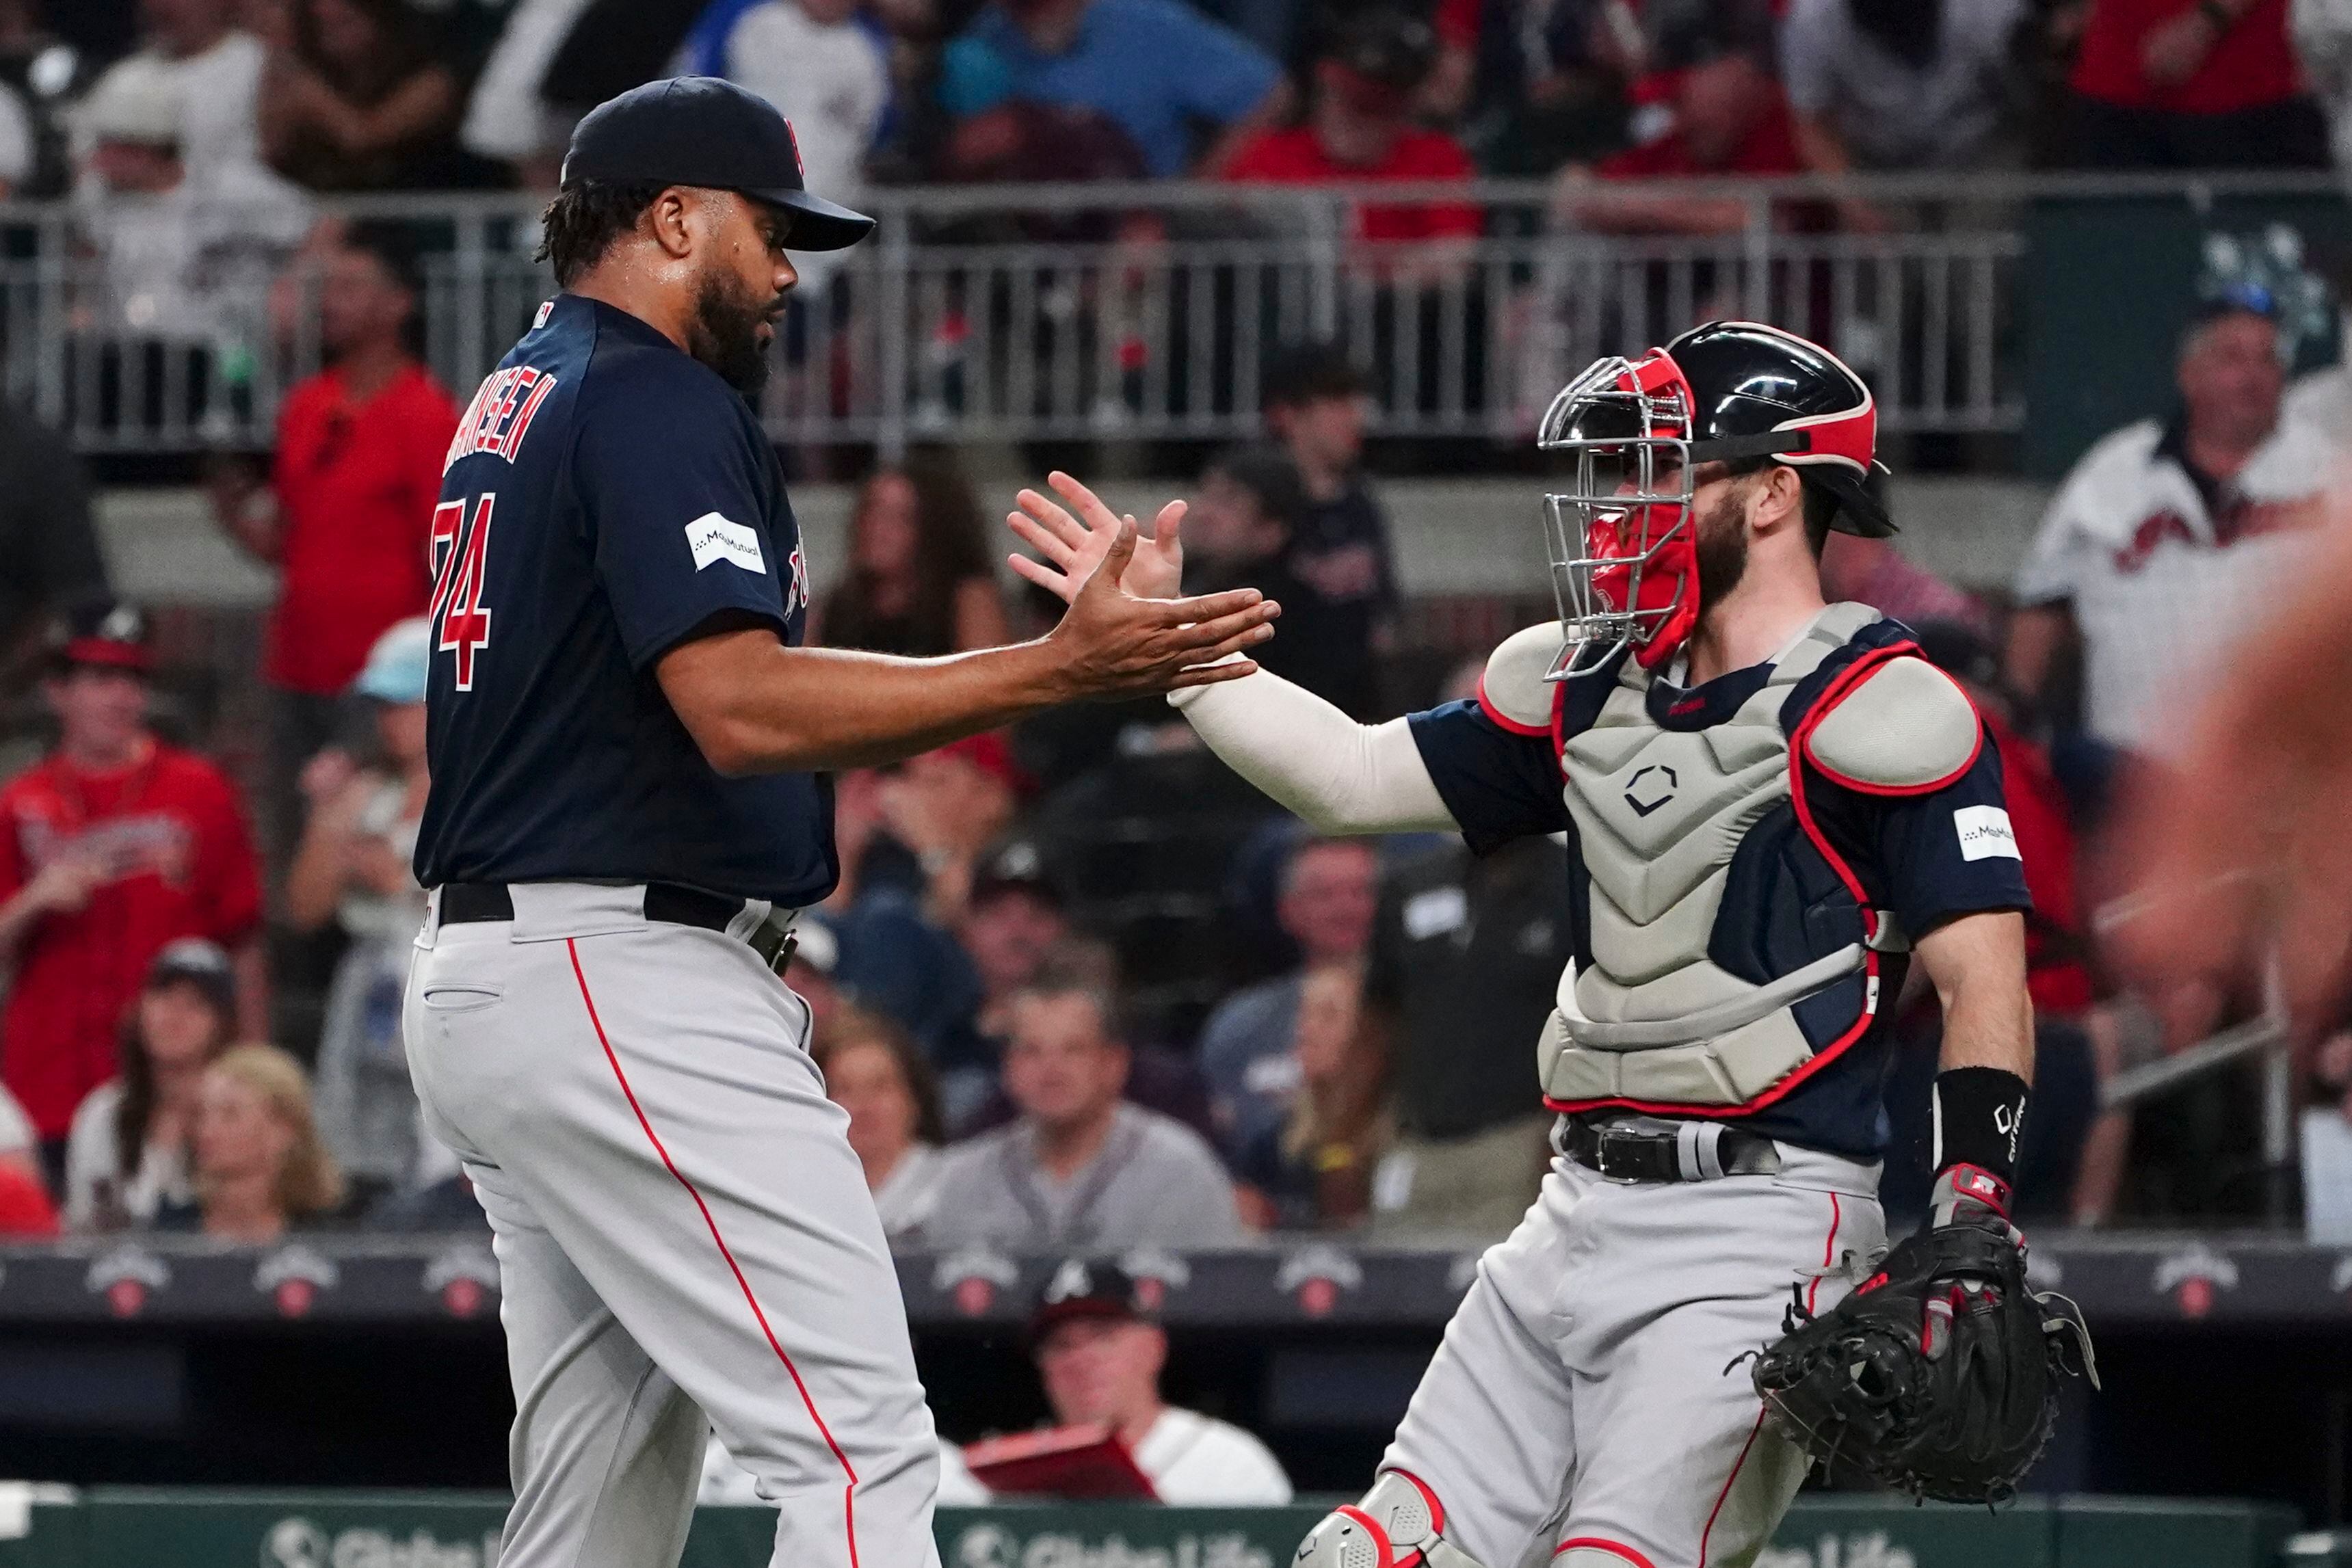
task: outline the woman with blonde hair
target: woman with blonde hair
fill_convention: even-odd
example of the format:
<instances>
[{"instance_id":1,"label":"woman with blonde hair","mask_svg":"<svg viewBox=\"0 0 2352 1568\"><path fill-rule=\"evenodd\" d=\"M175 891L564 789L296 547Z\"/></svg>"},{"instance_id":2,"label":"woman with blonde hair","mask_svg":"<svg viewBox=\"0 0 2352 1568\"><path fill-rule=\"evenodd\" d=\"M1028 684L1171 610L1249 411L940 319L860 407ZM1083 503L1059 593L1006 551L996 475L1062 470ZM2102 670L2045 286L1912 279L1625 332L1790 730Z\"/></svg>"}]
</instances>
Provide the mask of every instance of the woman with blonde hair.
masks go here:
<instances>
[{"instance_id":1,"label":"woman with blonde hair","mask_svg":"<svg viewBox=\"0 0 2352 1568\"><path fill-rule=\"evenodd\" d=\"M343 1177L316 1129L307 1076L296 1059L271 1045L246 1044L231 1048L207 1069L199 1094L194 1136L194 1204L166 1210L158 1221L158 1229L194 1230L221 1239L249 1243L272 1242L290 1228L316 1224L332 1215L343 1200Z\"/></svg>"},{"instance_id":2,"label":"woman with blonde hair","mask_svg":"<svg viewBox=\"0 0 2352 1568\"><path fill-rule=\"evenodd\" d=\"M1371 1207L1373 1173L1394 1132L1386 1110L1388 1063L1385 1041L1374 1021L1364 1014L1362 967L1350 961L1318 964L1307 971L1300 990L1293 1044L1300 1083L1286 1120L1240 1151L1236 1165L1244 1218L1258 1228L1346 1228L1363 1223Z\"/></svg>"}]
</instances>

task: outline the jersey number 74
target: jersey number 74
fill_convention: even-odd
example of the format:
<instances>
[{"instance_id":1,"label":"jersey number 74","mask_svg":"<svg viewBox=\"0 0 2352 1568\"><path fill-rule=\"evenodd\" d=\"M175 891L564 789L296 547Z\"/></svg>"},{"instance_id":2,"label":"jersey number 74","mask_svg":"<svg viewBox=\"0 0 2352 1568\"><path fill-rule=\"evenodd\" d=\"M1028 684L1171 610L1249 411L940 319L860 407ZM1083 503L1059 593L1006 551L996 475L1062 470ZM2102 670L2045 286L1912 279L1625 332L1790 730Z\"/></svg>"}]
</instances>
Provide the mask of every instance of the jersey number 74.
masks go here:
<instances>
[{"instance_id":1,"label":"jersey number 74","mask_svg":"<svg viewBox=\"0 0 2352 1568\"><path fill-rule=\"evenodd\" d=\"M433 515L430 546L434 588L428 615L435 632L436 650L455 653L455 687L459 692L472 689L475 654L488 646L492 612L482 602L487 547L495 496L488 491L470 502L462 499L439 503Z\"/></svg>"}]
</instances>

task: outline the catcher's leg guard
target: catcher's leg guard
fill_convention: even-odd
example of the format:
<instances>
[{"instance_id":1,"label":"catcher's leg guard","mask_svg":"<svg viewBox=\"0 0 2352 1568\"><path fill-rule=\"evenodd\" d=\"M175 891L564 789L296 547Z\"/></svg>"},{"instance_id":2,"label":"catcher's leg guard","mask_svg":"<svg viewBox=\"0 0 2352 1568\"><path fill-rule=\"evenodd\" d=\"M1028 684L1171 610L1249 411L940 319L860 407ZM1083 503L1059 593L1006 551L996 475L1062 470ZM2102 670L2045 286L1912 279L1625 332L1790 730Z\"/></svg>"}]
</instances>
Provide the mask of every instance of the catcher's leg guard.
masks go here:
<instances>
[{"instance_id":1,"label":"catcher's leg guard","mask_svg":"<svg viewBox=\"0 0 2352 1568\"><path fill-rule=\"evenodd\" d=\"M1416 1478L1401 1470L1381 1471L1372 1487L1356 1505L1340 1507L1317 1525L1303 1541L1294 1560L1294 1568L1481 1568L1481 1563L1443 1538L1444 1510L1435 1494Z\"/></svg>"}]
</instances>

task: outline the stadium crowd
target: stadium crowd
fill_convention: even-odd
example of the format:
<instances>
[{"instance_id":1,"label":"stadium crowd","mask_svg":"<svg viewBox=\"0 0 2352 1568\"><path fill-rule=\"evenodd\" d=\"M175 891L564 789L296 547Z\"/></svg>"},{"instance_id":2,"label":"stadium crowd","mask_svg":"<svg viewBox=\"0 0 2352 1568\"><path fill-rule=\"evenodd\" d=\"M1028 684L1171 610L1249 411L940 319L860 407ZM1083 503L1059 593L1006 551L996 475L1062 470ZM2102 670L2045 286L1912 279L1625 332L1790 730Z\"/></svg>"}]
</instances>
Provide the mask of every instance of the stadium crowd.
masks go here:
<instances>
[{"instance_id":1,"label":"stadium crowd","mask_svg":"<svg viewBox=\"0 0 2352 1568\"><path fill-rule=\"evenodd\" d=\"M1199 177L1245 181L1425 180L1593 167L1604 174L2055 167L2322 166L2329 160L2328 111L2344 99L2352 16L2333 0L1395 0L1325 7L1302 0L7 0L0 18L0 178L17 194L60 194L97 160L99 178L145 186L175 176L126 167L163 149L195 189L266 173L313 193L551 185L572 119L621 88L677 70L727 76L787 106L814 186L852 193L862 181ZM1426 234L1454 233L1464 214L1444 211L1381 220Z\"/></svg>"},{"instance_id":2,"label":"stadium crowd","mask_svg":"<svg viewBox=\"0 0 2352 1568\"><path fill-rule=\"evenodd\" d=\"M0 949L13 972L0 1029L0 1232L176 1228L252 1240L313 1225L430 1229L480 1222L452 1162L419 1134L399 1039L400 977L423 897L407 869L423 799L427 539L442 464L467 415L418 359L415 237L397 224L313 220L321 193L550 185L572 118L608 93L676 68L729 75L793 115L813 187L846 198L878 182L1186 178L1307 183L1553 173L1580 223L1636 232L1700 232L1745 220L1716 203L1611 196L1610 179L1869 169L2325 165L2335 105L2352 101L2352 8L2320 1L1467 0L1313 9L1302 0L719 0L690 5L635 0L0 0L0 179L16 195L69 195L121 324L196 332L208 306L190 270L308 268L327 367L285 397L267 456L207 469L223 535L278 574L259 667L269 718L260 763L236 781L155 708L155 630L141 607L110 599L72 458L22 412L0 413L1 629L48 716L44 754L0 789ZM1208 758L1164 706L1064 714L836 782L841 887L804 918L790 978L816 1012L815 1048L894 1238L910 1247L1213 1246L1276 1228L1400 1238L1499 1234L1522 1209L1549 1154L1525 1071L1570 939L1561 850L1539 841L1479 859L1454 841L1318 841ZM2118 780L2157 747L2150 702L2221 656L2215 594L2248 601L2291 566L2349 419L2340 371L2286 391L2272 299L2242 290L2209 299L2180 347L2178 418L2127 427L2093 449L2061 491L2012 595L1989 603L1871 542L1838 537L1823 564L1832 592L1899 615L1976 695L2000 745L2036 899L2034 983L2043 1055L2025 1212L2095 1224L2126 1209L2128 1117L2097 1114L2097 1083L2155 1051L2153 1023L2102 977L2077 868ZM1362 465L1368 384L1338 346L1306 344L1268 361L1261 436L1213 456L1192 488L1187 591L1259 586L1287 612L1264 663L1360 716L1475 695L1475 660L1432 687L1393 678L1403 606L1381 503ZM857 493L844 568L811 621L815 641L919 655L984 645L1038 629L1049 612L1003 587L975 492L944 448L873 471ZM1367 206L1361 237L1442 245L1482 231L1475 204ZM1888 1103L1900 1127L1923 1124L1936 1008L1917 998ZM1890 1203L1923 1201L1923 1153L1890 1164ZM1880 215L1846 203L1831 221L1866 230Z\"/></svg>"}]
</instances>

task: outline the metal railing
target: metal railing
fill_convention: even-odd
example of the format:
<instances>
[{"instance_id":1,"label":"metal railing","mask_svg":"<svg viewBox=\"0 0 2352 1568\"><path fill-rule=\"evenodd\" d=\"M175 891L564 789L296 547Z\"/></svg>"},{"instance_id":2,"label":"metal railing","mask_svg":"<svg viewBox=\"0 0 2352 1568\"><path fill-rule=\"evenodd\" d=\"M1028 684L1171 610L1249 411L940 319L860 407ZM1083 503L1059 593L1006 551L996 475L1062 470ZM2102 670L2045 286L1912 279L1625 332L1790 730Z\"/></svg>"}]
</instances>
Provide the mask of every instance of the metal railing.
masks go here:
<instances>
[{"instance_id":1,"label":"metal railing","mask_svg":"<svg viewBox=\"0 0 2352 1568\"><path fill-rule=\"evenodd\" d=\"M1384 435L1508 438L1525 434L1559 383L1596 355L1642 348L1710 316L1775 320L1832 345L1872 381L1889 432L2011 432L2024 424L2023 214L2032 201L2155 195L2202 208L2220 195L2333 193L2326 177L2015 177L1551 185L1527 183L1309 189L1174 184L896 189L870 196L879 232L806 289L782 338L763 413L780 442L870 444L893 455L915 441L1224 440L1259 429L1261 368L1277 348L1311 339L1343 341L1375 387L1376 430ZM179 259L96 251L68 208L0 205L0 378L86 452L264 445L284 390L320 362L315 275L229 223L212 222L205 253ZM553 283L536 261L536 197L408 196L335 202L332 211L406 222L424 252L423 340L428 361L461 399L520 335ZM1359 238L1363 211L1460 204L1483 214L1475 239L1376 243ZM1624 202L1712 203L1717 233L1622 233Z\"/></svg>"}]
</instances>

